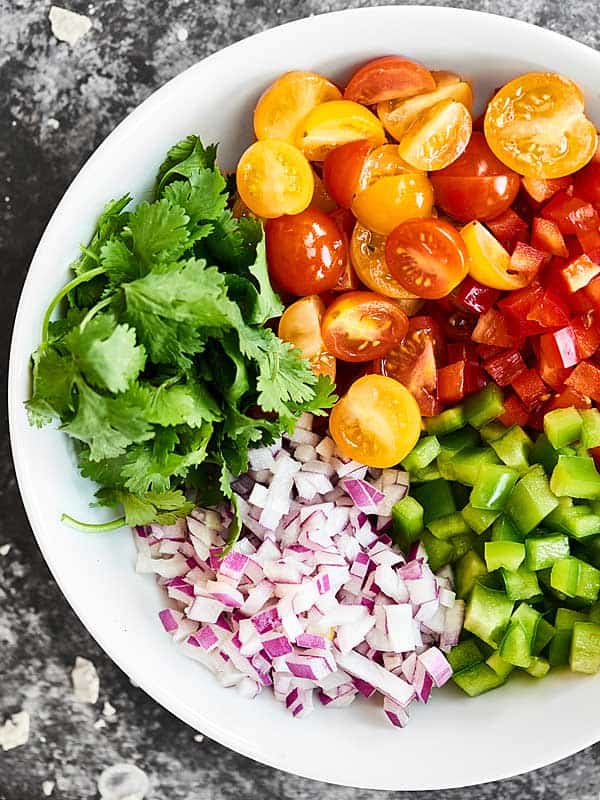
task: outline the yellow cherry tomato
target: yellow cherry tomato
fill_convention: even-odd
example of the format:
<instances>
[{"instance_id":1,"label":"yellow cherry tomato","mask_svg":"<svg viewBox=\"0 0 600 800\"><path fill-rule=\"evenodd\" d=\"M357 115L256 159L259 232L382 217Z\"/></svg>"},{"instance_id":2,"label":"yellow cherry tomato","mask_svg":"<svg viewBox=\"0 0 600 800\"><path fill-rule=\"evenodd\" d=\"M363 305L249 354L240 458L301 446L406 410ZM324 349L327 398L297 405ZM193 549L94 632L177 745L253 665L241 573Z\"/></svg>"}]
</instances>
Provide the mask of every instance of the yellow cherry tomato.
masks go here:
<instances>
[{"instance_id":1,"label":"yellow cherry tomato","mask_svg":"<svg viewBox=\"0 0 600 800\"><path fill-rule=\"evenodd\" d=\"M448 166L462 154L468 144L472 130L472 120L470 112L464 104L455 100L449 99L440 101L427 109L415 119L405 132L398 146L400 156L415 168L430 171L443 169Z\"/></svg>"},{"instance_id":2,"label":"yellow cherry tomato","mask_svg":"<svg viewBox=\"0 0 600 800\"><path fill-rule=\"evenodd\" d=\"M295 302L286 309L279 321L278 336L282 339L292 344L300 350L303 356L310 364L312 370L318 375L328 375L334 382L336 373L336 359L332 354L326 351L321 332L322 321L326 310L323 301L316 295L309 295Z\"/></svg>"},{"instance_id":3,"label":"yellow cherry tomato","mask_svg":"<svg viewBox=\"0 0 600 800\"><path fill-rule=\"evenodd\" d=\"M422 307L423 301L405 290L393 277L390 272L385 259L385 237L375 233L357 222L354 228L350 244L350 257L352 265L362 283L373 291L395 300L409 317Z\"/></svg>"},{"instance_id":4,"label":"yellow cherry tomato","mask_svg":"<svg viewBox=\"0 0 600 800\"><path fill-rule=\"evenodd\" d=\"M330 412L330 432L338 448L343 455L374 468L389 468L399 463L413 448L419 438L421 427L421 415L416 401L406 387L393 379L382 375L370 374L356 380Z\"/></svg>"},{"instance_id":5,"label":"yellow cherry tomato","mask_svg":"<svg viewBox=\"0 0 600 800\"><path fill-rule=\"evenodd\" d=\"M377 113L387 132L395 139L399 141L410 126L420 114L440 101L450 99L460 102L471 112L473 104L473 94L471 85L453 73L445 71L434 72L431 73L436 83L436 89L406 99L385 101L378 104Z\"/></svg>"},{"instance_id":6,"label":"yellow cherry tomato","mask_svg":"<svg viewBox=\"0 0 600 800\"><path fill-rule=\"evenodd\" d=\"M298 133L298 129L304 119L313 108L321 103L334 100L341 100L342 96L338 88L323 76L309 71L292 71L286 73L276 80L263 94L259 100L254 113L254 128L257 139L277 139L295 143Z\"/></svg>"},{"instance_id":7,"label":"yellow cherry tomato","mask_svg":"<svg viewBox=\"0 0 600 800\"><path fill-rule=\"evenodd\" d=\"M548 179L563 177L579 170L589 162L596 151L598 137L595 127L584 114L584 97L579 85L557 73L533 72L518 77L506 84L489 103L484 120L484 133L490 148L501 161L515 171L526 177Z\"/></svg>"},{"instance_id":8,"label":"yellow cherry tomato","mask_svg":"<svg viewBox=\"0 0 600 800\"><path fill-rule=\"evenodd\" d=\"M385 132L379 119L369 110L356 102L344 100L334 100L317 105L304 119L296 143L310 161L323 161L329 151L348 142L363 139L370 139L376 144L385 143Z\"/></svg>"},{"instance_id":9,"label":"yellow cherry tomato","mask_svg":"<svg viewBox=\"0 0 600 800\"><path fill-rule=\"evenodd\" d=\"M242 200L251 211L258 216L268 218L297 214L305 210L311 202L314 189L313 171L308 161L298 149L287 142L276 140L261 140L253 144L244 152L238 164L236 175L238 192Z\"/></svg>"},{"instance_id":10,"label":"yellow cherry tomato","mask_svg":"<svg viewBox=\"0 0 600 800\"><path fill-rule=\"evenodd\" d=\"M432 186L426 174L419 172L406 172L404 173L380 178L356 195L352 204L352 211L362 225L382 235L387 235L400 223L411 218L431 216L434 198Z\"/></svg>"},{"instance_id":11,"label":"yellow cherry tomato","mask_svg":"<svg viewBox=\"0 0 600 800\"><path fill-rule=\"evenodd\" d=\"M500 290L509 291L523 288L531 282L531 274L515 271L512 264L510 255L488 229L478 221L474 221L463 227L460 232L467 248L469 259L468 265L470 275L477 281L486 286Z\"/></svg>"}]
</instances>

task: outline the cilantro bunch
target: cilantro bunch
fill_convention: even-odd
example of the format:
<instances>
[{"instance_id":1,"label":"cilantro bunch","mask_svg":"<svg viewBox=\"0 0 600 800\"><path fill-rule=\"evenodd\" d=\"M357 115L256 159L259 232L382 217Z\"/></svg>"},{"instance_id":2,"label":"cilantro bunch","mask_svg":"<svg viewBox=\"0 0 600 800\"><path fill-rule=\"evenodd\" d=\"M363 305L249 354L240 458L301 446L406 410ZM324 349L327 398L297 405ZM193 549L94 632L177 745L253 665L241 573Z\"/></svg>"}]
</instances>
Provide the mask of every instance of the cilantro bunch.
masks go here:
<instances>
[{"instance_id":1,"label":"cilantro bunch","mask_svg":"<svg viewBox=\"0 0 600 800\"><path fill-rule=\"evenodd\" d=\"M316 378L298 352L277 337L265 323L283 313L281 302L269 283L262 225L256 219L233 219L226 182L216 165L216 147L204 148L198 137L191 136L171 148L158 172L153 202L143 202L131 210L129 195L108 204L98 222L93 238L72 267L75 276L52 301L44 318L41 344L33 355L33 391L27 406L31 423L40 427L58 418L61 429L77 442L80 472L101 485L95 496L99 505L122 507L124 515L106 525L81 527L106 530L122 525L169 524L190 511L198 491L202 502L212 503L231 495L230 478L247 469L249 448L269 443L291 428L302 411L317 413L333 405L332 384L328 379ZM55 309L64 302L67 312L58 321L50 321Z\"/></svg>"}]
</instances>

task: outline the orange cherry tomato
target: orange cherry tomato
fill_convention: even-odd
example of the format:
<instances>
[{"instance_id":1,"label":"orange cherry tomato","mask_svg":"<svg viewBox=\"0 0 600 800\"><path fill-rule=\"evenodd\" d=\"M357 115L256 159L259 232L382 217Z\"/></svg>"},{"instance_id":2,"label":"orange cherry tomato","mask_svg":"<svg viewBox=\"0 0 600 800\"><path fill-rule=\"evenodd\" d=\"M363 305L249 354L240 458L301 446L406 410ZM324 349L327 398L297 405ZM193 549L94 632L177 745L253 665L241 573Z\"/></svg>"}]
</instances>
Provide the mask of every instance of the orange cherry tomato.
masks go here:
<instances>
[{"instance_id":1,"label":"orange cherry tomato","mask_svg":"<svg viewBox=\"0 0 600 800\"><path fill-rule=\"evenodd\" d=\"M460 233L467 248L469 256L469 273L477 281L485 286L505 291L509 291L523 288L531 282L532 276L526 273L515 271L509 254L495 237L479 221L473 221L461 229Z\"/></svg>"},{"instance_id":2,"label":"orange cherry tomato","mask_svg":"<svg viewBox=\"0 0 600 800\"><path fill-rule=\"evenodd\" d=\"M469 83L461 79L458 75L445 71L435 71L431 73L435 81L435 90L427 91L407 99L390 100L379 103L377 107L377 113L387 132L398 142L418 116L433 105L443 100L451 99L462 103L471 113L473 104L473 92Z\"/></svg>"},{"instance_id":3,"label":"orange cherry tomato","mask_svg":"<svg viewBox=\"0 0 600 800\"><path fill-rule=\"evenodd\" d=\"M313 108L321 103L334 100L340 100L342 96L338 88L324 77L316 73L307 71L292 71L284 74L273 83L263 94L257 104L254 114L254 128L257 139L276 139L295 144L299 129L304 119Z\"/></svg>"},{"instance_id":4,"label":"orange cherry tomato","mask_svg":"<svg viewBox=\"0 0 600 800\"><path fill-rule=\"evenodd\" d=\"M406 98L424 92L429 92L435 88L435 81L430 71L420 64L399 56L387 56L370 61L358 69L351 78L344 92L344 98L366 105L373 105L381 102L398 98Z\"/></svg>"},{"instance_id":5,"label":"orange cherry tomato","mask_svg":"<svg viewBox=\"0 0 600 800\"><path fill-rule=\"evenodd\" d=\"M385 237L371 231L360 224L356 222L350 242L350 260L359 278L363 284L373 291L398 301L405 312L409 316L415 313L422 304L422 300L406 290L392 275L385 259Z\"/></svg>"},{"instance_id":6,"label":"orange cherry tomato","mask_svg":"<svg viewBox=\"0 0 600 800\"><path fill-rule=\"evenodd\" d=\"M338 448L343 455L375 468L389 468L399 463L413 448L419 438L421 429L421 418L417 404L407 389L395 380L379 375L366 375L353 382L346 394L336 403L330 414L330 432Z\"/></svg>"},{"instance_id":7,"label":"orange cherry tomato","mask_svg":"<svg viewBox=\"0 0 600 800\"><path fill-rule=\"evenodd\" d=\"M444 342L442 332L437 322L429 316L419 316L411 319L408 333L400 343L375 365L377 371L404 384L415 398L422 414L426 416L433 416L440 412L440 405L437 399L437 366L442 363L444 356Z\"/></svg>"},{"instance_id":8,"label":"orange cherry tomato","mask_svg":"<svg viewBox=\"0 0 600 800\"><path fill-rule=\"evenodd\" d=\"M305 210L311 202L314 189L313 172L307 160L297 148L284 141L272 140L261 140L250 146L242 155L237 167L236 176L238 192L242 200L251 211L259 217L272 218L287 214L297 214Z\"/></svg>"},{"instance_id":9,"label":"orange cherry tomato","mask_svg":"<svg viewBox=\"0 0 600 800\"><path fill-rule=\"evenodd\" d=\"M452 225L442 220L432 218L407 220L394 229L387 239L385 250L386 260L392 274L405 289L424 299L439 299L448 295L468 274L468 252L461 237Z\"/></svg>"},{"instance_id":10,"label":"orange cherry tomato","mask_svg":"<svg viewBox=\"0 0 600 800\"><path fill-rule=\"evenodd\" d=\"M407 315L391 300L371 292L361 291L344 293L328 307L323 320L322 333L326 349L342 361L355 362L366 362L381 357L403 338L409 326Z\"/></svg>"},{"instance_id":11,"label":"orange cherry tomato","mask_svg":"<svg viewBox=\"0 0 600 800\"><path fill-rule=\"evenodd\" d=\"M331 150L348 142L363 139L370 139L377 144L385 142L385 133L380 121L373 113L360 104L346 100L333 100L316 106L303 121L295 143L310 161L322 161Z\"/></svg>"},{"instance_id":12,"label":"orange cherry tomato","mask_svg":"<svg viewBox=\"0 0 600 800\"><path fill-rule=\"evenodd\" d=\"M417 117L404 134L398 146L401 157L415 168L429 171L443 169L459 157L468 144L472 130L472 121L470 112L464 104L448 98L433 105Z\"/></svg>"},{"instance_id":13,"label":"orange cherry tomato","mask_svg":"<svg viewBox=\"0 0 600 800\"><path fill-rule=\"evenodd\" d=\"M436 172L430 176L435 195L435 201L446 213L459 220L468 221L475 219L492 219L505 211L511 206L517 195L520 187L520 178L517 173L509 169L493 154L482 132L474 131L464 152L459 158L446 168Z\"/></svg>"},{"instance_id":14,"label":"orange cherry tomato","mask_svg":"<svg viewBox=\"0 0 600 800\"><path fill-rule=\"evenodd\" d=\"M311 364L311 369L318 375L328 375L334 382L336 373L336 360L334 356L326 351L321 332L321 326L325 310L325 304L317 295L310 295L295 302L286 309L279 321L278 336L282 339L292 344L300 350L303 356Z\"/></svg>"},{"instance_id":15,"label":"orange cherry tomato","mask_svg":"<svg viewBox=\"0 0 600 800\"><path fill-rule=\"evenodd\" d=\"M313 169L314 188L312 200L310 205L327 214L329 214L337 208L337 204L333 197L329 194L325 185L321 177Z\"/></svg>"},{"instance_id":16,"label":"orange cherry tomato","mask_svg":"<svg viewBox=\"0 0 600 800\"><path fill-rule=\"evenodd\" d=\"M547 72L532 72L518 77L506 84L490 101L484 118L484 132L489 145L497 157L512 170L528 177L551 179L569 175L585 166L592 158L596 150L598 137L595 127L584 114L584 95L577 84L559 74Z\"/></svg>"},{"instance_id":17,"label":"orange cherry tomato","mask_svg":"<svg viewBox=\"0 0 600 800\"><path fill-rule=\"evenodd\" d=\"M342 275L347 262L347 250L345 238L334 221L326 213L312 207L299 214L283 216L268 220L265 227L267 259L270 275L275 285L289 294L300 296L323 293L334 288Z\"/></svg>"},{"instance_id":18,"label":"orange cherry tomato","mask_svg":"<svg viewBox=\"0 0 600 800\"><path fill-rule=\"evenodd\" d=\"M433 205L433 188L426 173L412 171L380 178L357 194L352 205L352 211L363 226L383 235L387 235L400 223L410 218L431 216Z\"/></svg>"},{"instance_id":19,"label":"orange cherry tomato","mask_svg":"<svg viewBox=\"0 0 600 800\"><path fill-rule=\"evenodd\" d=\"M359 183L365 160L373 146L370 140L355 140L347 143L333 149L327 154L323 163L323 180L331 197L343 208L350 208L355 195L359 188Z\"/></svg>"}]
</instances>

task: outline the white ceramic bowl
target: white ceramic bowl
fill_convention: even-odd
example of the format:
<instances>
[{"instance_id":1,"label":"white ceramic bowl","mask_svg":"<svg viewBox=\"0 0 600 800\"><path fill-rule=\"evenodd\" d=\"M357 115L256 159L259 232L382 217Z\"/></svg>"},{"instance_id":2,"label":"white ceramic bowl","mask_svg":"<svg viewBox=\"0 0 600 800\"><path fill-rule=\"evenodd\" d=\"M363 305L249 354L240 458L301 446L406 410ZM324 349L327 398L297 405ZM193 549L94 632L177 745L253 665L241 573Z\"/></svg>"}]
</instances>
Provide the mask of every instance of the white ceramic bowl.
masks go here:
<instances>
[{"instance_id":1,"label":"white ceramic bowl","mask_svg":"<svg viewBox=\"0 0 600 800\"><path fill-rule=\"evenodd\" d=\"M555 674L542 681L513 680L503 689L471 701L452 687L436 693L429 706L414 708L412 724L402 732L389 727L376 704L364 701L338 712L319 708L310 718L297 722L266 693L255 701L242 700L236 692L219 687L210 674L178 653L156 619L162 602L152 578L133 574L134 546L126 531L94 536L74 532L59 523L62 510L81 518L103 518L100 511L87 508L94 487L79 477L67 438L57 431L30 429L22 406L29 392L29 355L38 342L43 313L51 297L64 284L80 243L87 241L105 201L131 190L138 200L148 194L157 165L170 145L191 132L199 132L205 142L220 141L220 163L230 168L251 138L251 111L261 91L281 72L296 68L316 69L342 82L357 63L381 54L402 53L434 67L458 71L474 81L480 103L492 89L520 72L542 69L557 70L578 81L586 90L589 113L600 124L600 104L596 77L600 72L600 54L559 35L514 20L468 11L428 7L383 7L355 10L310 18L262 33L232 46L195 65L160 89L119 125L85 165L61 201L39 245L26 280L17 315L11 353L9 391L11 435L16 470L27 513L41 549L61 589L87 628L112 658L146 692L187 723L234 750L272 766L323 781L379 789L440 789L494 780L523 772L572 754L600 738L600 679Z\"/></svg>"}]
</instances>

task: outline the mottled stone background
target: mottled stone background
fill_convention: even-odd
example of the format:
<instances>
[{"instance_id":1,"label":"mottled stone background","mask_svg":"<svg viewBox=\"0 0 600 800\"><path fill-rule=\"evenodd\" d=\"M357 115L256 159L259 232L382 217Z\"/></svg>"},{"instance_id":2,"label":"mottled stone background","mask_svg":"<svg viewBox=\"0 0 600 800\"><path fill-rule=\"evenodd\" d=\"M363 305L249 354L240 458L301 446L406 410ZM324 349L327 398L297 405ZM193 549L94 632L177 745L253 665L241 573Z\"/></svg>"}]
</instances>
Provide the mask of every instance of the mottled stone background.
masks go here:
<instances>
[{"instance_id":1,"label":"mottled stone background","mask_svg":"<svg viewBox=\"0 0 600 800\"><path fill-rule=\"evenodd\" d=\"M42 781L56 781L55 797L64 800L96 798L96 777L107 765L128 760L142 767L151 778L151 800L250 800L256 798L283 800L376 800L385 794L325 786L262 767L207 740L194 742L194 732L146 697L104 655L67 606L39 554L23 511L12 469L6 426L5 391L2 387L0 462L0 544L11 544L10 552L0 559L0 718L24 706L33 716L29 745L0 755L0 800L33 800L42 797ZM279 4L265 0L205 2L198 0L100 0L92 4L78 0L57 2L91 17L93 29L74 48L57 41L50 32L47 0L0 0L0 374L5 380L10 329L18 295L32 252L56 203L88 155L129 111L167 80L202 57L259 30L311 14L370 3L338 0L288 0ZM553 766L504 783L440 793L446 800L541 797L545 800L597 800L600 793L600 746ZM468 2L439 3L508 14L565 33L595 48L600 42L597 0L511 0ZM71 699L69 673L77 654L93 659L101 676L101 699L98 707L75 705ZM109 699L116 709L116 717L98 725L102 701ZM548 720L548 736L560 728L560 720Z\"/></svg>"}]
</instances>

